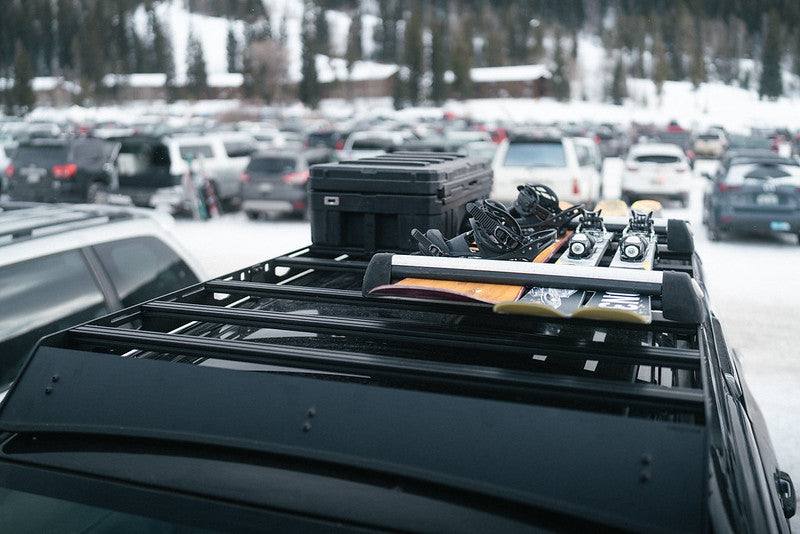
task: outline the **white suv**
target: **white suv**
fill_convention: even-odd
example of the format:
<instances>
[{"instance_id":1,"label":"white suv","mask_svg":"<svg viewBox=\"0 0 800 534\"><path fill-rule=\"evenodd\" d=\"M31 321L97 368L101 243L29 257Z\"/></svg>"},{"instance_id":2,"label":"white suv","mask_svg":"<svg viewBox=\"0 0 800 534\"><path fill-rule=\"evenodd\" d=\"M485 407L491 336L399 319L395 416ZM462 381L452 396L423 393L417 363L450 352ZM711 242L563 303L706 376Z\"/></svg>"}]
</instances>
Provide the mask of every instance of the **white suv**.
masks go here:
<instances>
[{"instance_id":1,"label":"white suv","mask_svg":"<svg viewBox=\"0 0 800 534\"><path fill-rule=\"evenodd\" d=\"M636 144L631 147L626 158L621 180L621 187L622 199L629 204L639 199L678 200L684 208L688 205L692 179L692 171L690 162L681 148L673 144L655 143Z\"/></svg>"},{"instance_id":2,"label":"white suv","mask_svg":"<svg viewBox=\"0 0 800 534\"><path fill-rule=\"evenodd\" d=\"M185 252L168 230L173 218L149 210L105 205L73 205L0 202L0 399L17 374L27 354L40 337L205 280L205 274L195 260Z\"/></svg>"},{"instance_id":3,"label":"white suv","mask_svg":"<svg viewBox=\"0 0 800 534\"><path fill-rule=\"evenodd\" d=\"M599 200L601 189L601 176L594 159L586 146L569 137L540 136L535 134L515 134L501 142L493 161L494 180L491 198L509 204L516 200L518 193L517 186L532 183L546 185L554 191L560 200L572 204L584 203L590 208Z\"/></svg>"}]
</instances>

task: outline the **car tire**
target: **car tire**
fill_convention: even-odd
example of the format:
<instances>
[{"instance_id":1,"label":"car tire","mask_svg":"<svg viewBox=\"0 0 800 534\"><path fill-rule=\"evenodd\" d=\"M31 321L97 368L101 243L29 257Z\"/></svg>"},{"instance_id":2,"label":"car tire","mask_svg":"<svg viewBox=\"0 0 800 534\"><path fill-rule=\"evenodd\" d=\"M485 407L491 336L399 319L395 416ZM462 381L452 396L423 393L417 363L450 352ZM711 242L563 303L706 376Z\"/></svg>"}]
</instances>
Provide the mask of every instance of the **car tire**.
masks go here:
<instances>
[{"instance_id":1,"label":"car tire","mask_svg":"<svg viewBox=\"0 0 800 534\"><path fill-rule=\"evenodd\" d=\"M257 220L259 217L259 213L254 211L245 211L245 213L246 217L250 220Z\"/></svg>"}]
</instances>

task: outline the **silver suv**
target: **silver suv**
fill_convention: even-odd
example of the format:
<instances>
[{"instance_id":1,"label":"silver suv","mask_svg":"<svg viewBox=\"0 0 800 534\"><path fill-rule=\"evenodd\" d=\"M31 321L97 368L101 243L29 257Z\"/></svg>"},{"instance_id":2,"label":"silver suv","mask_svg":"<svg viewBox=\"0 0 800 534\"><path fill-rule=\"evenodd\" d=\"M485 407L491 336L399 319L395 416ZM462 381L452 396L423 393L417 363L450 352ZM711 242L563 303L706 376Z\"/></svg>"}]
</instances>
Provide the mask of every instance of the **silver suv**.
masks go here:
<instances>
[{"instance_id":1,"label":"silver suv","mask_svg":"<svg viewBox=\"0 0 800 534\"><path fill-rule=\"evenodd\" d=\"M0 202L0 399L14 379L30 350L42 336L196 283L205 276L198 263L185 253L169 232L170 217L147 210L97 205L70 205Z\"/></svg>"}]
</instances>

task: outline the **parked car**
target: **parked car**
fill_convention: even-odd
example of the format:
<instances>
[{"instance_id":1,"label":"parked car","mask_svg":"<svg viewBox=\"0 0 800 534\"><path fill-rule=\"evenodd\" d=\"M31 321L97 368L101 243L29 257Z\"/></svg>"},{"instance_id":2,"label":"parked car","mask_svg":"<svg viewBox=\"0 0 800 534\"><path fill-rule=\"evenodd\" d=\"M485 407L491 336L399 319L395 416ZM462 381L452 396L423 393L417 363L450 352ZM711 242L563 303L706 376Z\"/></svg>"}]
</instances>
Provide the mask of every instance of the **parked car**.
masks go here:
<instances>
[{"instance_id":1,"label":"parked car","mask_svg":"<svg viewBox=\"0 0 800 534\"><path fill-rule=\"evenodd\" d=\"M203 279L204 272L173 238L169 230L170 218L151 210L95 205L0 202L0 398L13 380L34 343L44 335L179 289Z\"/></svg>"},{"instance_id":2,"label":"parked car","mask_svg":"<svg viewBox=\"0 0 800 534\"><path fill-rule=\"evenodd\" d=\"M518 198L518 186L530 183L539 183L551 188L562 201L574 204L583 203L590 207L599 200L601 189L601 176L587 149L578 143L571 137L551 137L546 135L515 133L500 143L493 163L494 181L491 198L509 204Z\"/></svg>"},{"instance_id":3,"label":"parked car","mask_svg":"<svg viewBox=\"0 0 800 534\"><path fill-rule=\"evenodd\" d=\"M623 157L627 151L629 143L626 135L611 125L601 125L593 130L593 138L597 145L603 158L608 157Z\"/></svg>"},{"instance_id":4,"label":"parked car","mask_svg":"<svg viewBox=\"0 0 800 534\"><path fill-rule=\"evenodd\" d=\"M341 150L337 152L337 159L342 160L349 160L375 156L383 154L391 151L405 142L416 138L409 132L398 131L370 130L352 132L347 138Z\"/></svg>"},{"instance_id":5,"label":"parked car","mask_svg":"<svg viewBox=\"0 0 800 534\"><path fill-rule=\"evenodd\" d=\"M307 185L310 167L315 164L332 162L332 152L326 147L296 151L285 150L261 152L254 154L241 176L241 185L242 211L251 219L264 215L286 214L306 216L308 208L308 196Z\"/></svg>"},{"instance_id":6,"label":"parked car","mask_svg":"<svg viewBox=\"0 0 800 534\"><path fill-rule=\"evenodd\" d=\"M671 144L678 146L683 151L693 169L696 157L694 150L694 145L691 133L677 128L673 126L673 128L658 132L651 140L655 142Z\"/></svg>"},{"instance_id":7,"label":"parked car","mask_svg":"<svg viewBox=\"0 0 800 534\"><path fill-rule=\"evenodd\" d=\"M10 159L7 154L5 146L0 142L0 168L2 171L2 175L0 175L0 197L6 194L8 177L8 174L13 171L9 170L8 167L10 163Z\"/></svg>"},{"instance_id":8,"label":"parked car","mask_svg":"<svg viewBox=\"0 0 800 534\"><path fill-rule=\"evenodd\" d=\"M346 138L346 134L337 130L331 129L324 129L315 131L308 134L306 144L308 148L327 148L331 150L342 150L344 147L344 143Z\"/></svg>"},{"instance_id":9,"label":"parked car","mask_svg":"<svg viewBox=\"0 0 800 534\"><path fill-rule=\"evenodd\" d=\"M684 207L688 205L692 179L692 173L690 163L683 150L672 144L650 143L632 145L626 158L621 180L621 191L622 199L629 204L639 199L678 200Z\"/></svg>"},{"instance_id":10,"label":"parked car","mask_svg":"<svg viewBox=\"0 0 800 534\"><path fill-rule=\"evenodd\" d=\"M194 135L179 135L162 138L160 142L167 147L168 160L172 186L160 188L153 193L150 200L151 205L172 213L179 213L186 210L190 201L187 196L191 192L184 183L185 178L189 175L197 188L208 180L215 194L226 210L237 210L241 203L239 178L249 162L257 143L251 135L240 132L225 132L220 134Z\"/></svg>"},{"instance_id":11,"label":"parked car","mask_svg":"<svg viewBox=\"0 0 800 534\"><path fill-rule=\"evenodd\" d=\"M728 142L726 137L722 131L710 130L701 133L696 136L694 141L693 148L696 157L703 157L720 158L727 148Z\"/></svg>"},{"instance_id":12,"label":"parked car","mask_svg":"<svg viewBox=\"0 0 800 534\"><path fill-rule=\"evenodd\" d=\"M71 138L69 139L35 139L19 145L16 149L9 165L6 169L6 174L9 197L13 200L51 202L106 202L109 193L116 191L118 183L116 159L120 144L96 138Z\"/></svg>"},{"instance_id":13,"label":"parked car","mask_svg":"<svg viewBox=\"0 0 800 534\"><path fill-rule=\"evenodd\" d=\"M705 175L712 182L705 195L703 219L711 239L718 240L732 233L796 233L800 242L800 164L794 159L784 158L780 161L771 158L750 158L732 162L723 173L715 176Z\"/></svg>"}]
</instances>

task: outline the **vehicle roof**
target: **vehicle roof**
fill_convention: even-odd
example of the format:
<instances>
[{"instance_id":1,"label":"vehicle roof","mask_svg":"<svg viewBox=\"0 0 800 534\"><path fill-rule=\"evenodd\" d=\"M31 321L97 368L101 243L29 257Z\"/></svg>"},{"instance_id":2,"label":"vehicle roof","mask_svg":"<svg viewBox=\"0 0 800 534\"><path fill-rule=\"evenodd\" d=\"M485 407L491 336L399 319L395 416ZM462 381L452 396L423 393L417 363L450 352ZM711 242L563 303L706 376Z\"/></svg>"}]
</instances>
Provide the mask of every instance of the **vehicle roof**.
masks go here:
<instances>
[{"instance_id":1,"label":"vehicle roof","mask_svg":"<svg viewBox=\"0 0 800 534\"><path fill-rule=\"evenodd\" d=\"M7 265L59 252L124 238L151 235L166 241L177 251L196 273L202 274L204 270L171 236L169 228L174 222L170 216L152 210L122 206L65 204L46 204L22 202L0 202L0 266Z\"/></svg>"},{"instance_id":2,"label":"vehicle roof","mask_svg":"<svg viewBox=\"0 0 800 534\"><path fill-rule=\"evenodd\" d=\"M628 157L633 157L646 154L659 155L674 155L684 158L685 156L684 152L677 145L666 143L641 143L630 146Z\"/></svg>"}]
</instances>

